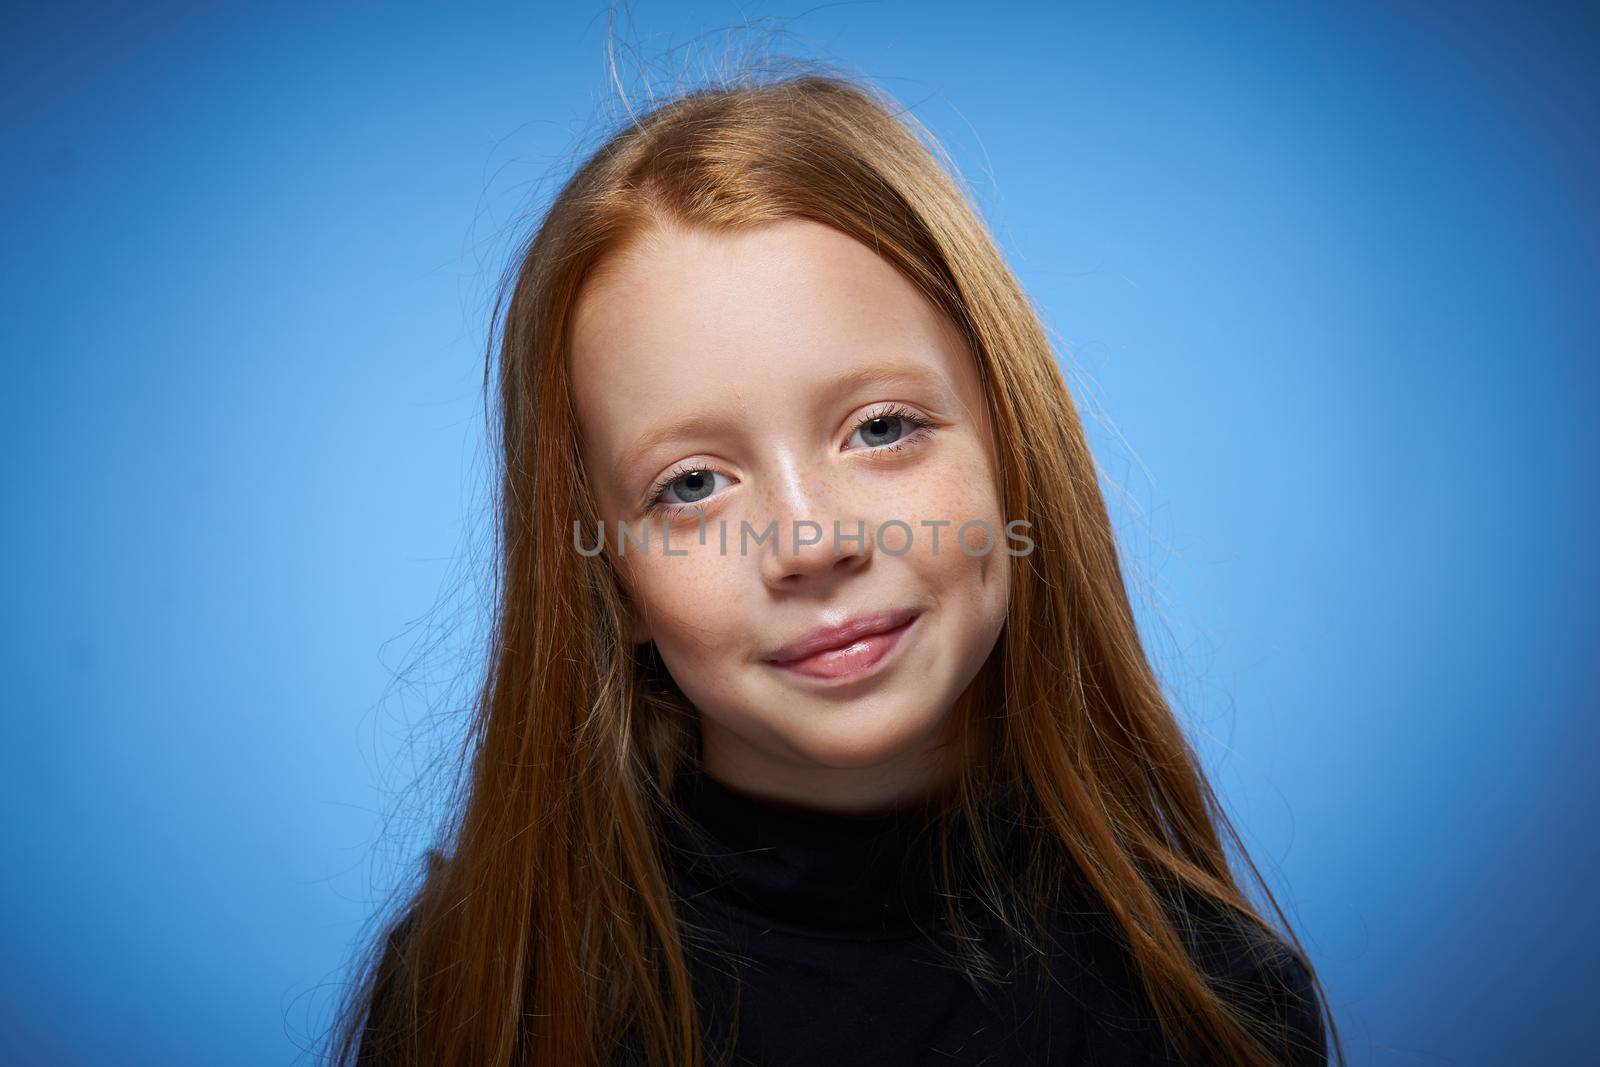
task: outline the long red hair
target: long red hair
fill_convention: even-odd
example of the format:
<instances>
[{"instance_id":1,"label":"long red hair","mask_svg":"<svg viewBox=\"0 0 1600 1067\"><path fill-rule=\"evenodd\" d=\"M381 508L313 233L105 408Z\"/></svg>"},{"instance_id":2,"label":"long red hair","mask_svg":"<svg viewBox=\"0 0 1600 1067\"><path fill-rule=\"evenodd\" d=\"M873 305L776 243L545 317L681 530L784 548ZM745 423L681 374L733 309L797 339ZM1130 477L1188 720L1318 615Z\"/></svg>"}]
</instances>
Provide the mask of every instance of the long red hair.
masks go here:
<instances>
[{"instance_id":1,"label":"long red hair","mask_svg":"<svg viewBox=\"0 0 1600 1067\"><path fill-rule=\"evenodd\" d=\"M1137 631L1110 521L1079 417L1043 328L935 139L882 91L818 67L763 81L747 77L676 96L628 119L569 179L525 245L495 307L490 356L499 351L494 616L487 669L462 754L462 773L424 876L374 939L331 1034L330 1058L350 1064L375 1003L393 1047L383 1063L605 1065L629 1052L652 1065L696 1066L705 1057L679 922L666 877L661 830L674 776L697 757L696 713L651 655L626 641L627 593L610 550L592 558L573 550L573 520L593 530L599 516L581 465L568 380L568 319L580 290L611 255L663 221L719 233L797 217L824 223L870 246L915 284L962 331L976 360L997 439L1006 517L1028 520L1033 552L1013 557L1010 614L990 658L952 713L965 757L949 815L975 844L977 886L1019 939L1045 952L1051 911L1073 884L1101 905L1170 1036L1196 1060L1265 1067L1290 1061L1287 1029L1247 1010L1196 962L1193 937L1209 930L1244 930L1280 952L1261 965L1314 969L1218 802L1159 685ZM1234 879L1224 840L1259 886L1283 930L1277 937ZM994 980L983 951L956 937L975 985ZM1022 851L1000 849L999 824L1026 829Z\"/></svg>"}]
</instances>

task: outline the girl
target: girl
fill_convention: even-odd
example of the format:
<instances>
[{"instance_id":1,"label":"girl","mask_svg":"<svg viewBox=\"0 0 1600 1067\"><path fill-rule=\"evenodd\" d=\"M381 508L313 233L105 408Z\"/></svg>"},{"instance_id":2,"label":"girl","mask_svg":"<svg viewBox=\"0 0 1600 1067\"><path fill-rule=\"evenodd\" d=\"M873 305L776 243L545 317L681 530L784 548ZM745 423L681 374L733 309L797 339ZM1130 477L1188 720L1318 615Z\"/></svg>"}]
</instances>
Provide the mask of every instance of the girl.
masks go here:
<instances>
[{"instance_id":1,"label":"girl","mask_svg":"<svg viewBox=\"0 0 1600 1067\"><path fill-rule=\"evenodd\" d=\"M930 137L884 95L826 70L684 94L631 121L569 180L521 256L501 327L497 620L459 805L421 885L379 940L335 1034L334 1061L367 1064L1326 1064L1323 993L1298 940L1276 934L1245 897L1223 851L1230 839L1284 921L1207 784L1141 648L1093 464L1075 408L1038 320Z\"/></svg>"}]
</instances>

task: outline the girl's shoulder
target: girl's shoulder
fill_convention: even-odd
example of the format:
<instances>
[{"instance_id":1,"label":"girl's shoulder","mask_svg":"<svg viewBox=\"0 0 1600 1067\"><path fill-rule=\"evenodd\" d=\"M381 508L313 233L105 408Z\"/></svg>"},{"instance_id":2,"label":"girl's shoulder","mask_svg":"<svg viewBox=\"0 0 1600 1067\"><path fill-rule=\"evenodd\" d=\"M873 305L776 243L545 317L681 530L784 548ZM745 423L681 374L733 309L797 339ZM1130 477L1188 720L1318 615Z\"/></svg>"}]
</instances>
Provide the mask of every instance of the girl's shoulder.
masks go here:
<instances>
[{"instance_id":1,"label":"girl's shoulder","mask_svg":"<svg viewBox=\"0 0 1600 1067\"><path fill-rule=\"evenodd\" d=\"M1278 1058L1288 1067L1327 1067L1327 1037L1312 966L1301 950L1257 917L1186 887L1157 892L1188 954L1219 996L1249 1016L1260 1021L1263 1029L1283 1036ZM1101 1012L1114 1017L1132 1011L1153 1011L1142 989L1124 932L1105 904L1074 893L1062 918L1070 939L1080 979L1090 989L1108 988Z\"/></svg>"},{"instance_id":2,"label":"girl's shoulder","mask_svg":"<svg viewBox=\"0 0 1600 1067\"><path fill-rule=\"evenodd\" d=\"M1258 919L1200 893L1185 892L1177 896L1173 919L1192 957L1224 997L1254 1015L1267 1017L1287 1038L1287 1062L1298 1067L1324 1067L1327 1063L1326 1034L1312 966L1303 951Z\"/></svg>"},{"instance_id":3,"label":"girl's shoulder","mask_svg":"<svg viewBox=\"0 0 1600 1067\"><path fill-rule=\"evenodd\" d=\"M417 921L417 910L412 906L393 924L374 974L371 994L355 1067L379 1067L410 1061L404 1056L403 1040L408 1028L399 1011L405 980L408 941Z\"/></svg>"}]
</instances>

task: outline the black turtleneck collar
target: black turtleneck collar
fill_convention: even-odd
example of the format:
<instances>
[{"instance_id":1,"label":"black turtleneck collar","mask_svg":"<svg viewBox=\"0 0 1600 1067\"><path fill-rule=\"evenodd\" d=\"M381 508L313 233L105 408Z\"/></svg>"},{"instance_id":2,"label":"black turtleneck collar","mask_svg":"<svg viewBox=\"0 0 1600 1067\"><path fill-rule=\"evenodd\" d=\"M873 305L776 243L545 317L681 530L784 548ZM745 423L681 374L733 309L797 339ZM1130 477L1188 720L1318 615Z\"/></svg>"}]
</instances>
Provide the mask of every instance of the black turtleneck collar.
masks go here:
<instances>
[{"instance_id":1,"label":"black turtleneck collar","mask_svg":"<svg viewBox=\"0 0 1600 1067\"><path fill-rule=\"evenodd\" d=\"M938 805L930 802L872 814L834 813L760 799L736 790L694 766L678 776L673 796L682 818L668 818L668 841L680 891L693 904L707 904L764 926L780 926L811 935L856 937L889 936L931 929L944 906L936 876Z\"/></svg>"}]
</instances>

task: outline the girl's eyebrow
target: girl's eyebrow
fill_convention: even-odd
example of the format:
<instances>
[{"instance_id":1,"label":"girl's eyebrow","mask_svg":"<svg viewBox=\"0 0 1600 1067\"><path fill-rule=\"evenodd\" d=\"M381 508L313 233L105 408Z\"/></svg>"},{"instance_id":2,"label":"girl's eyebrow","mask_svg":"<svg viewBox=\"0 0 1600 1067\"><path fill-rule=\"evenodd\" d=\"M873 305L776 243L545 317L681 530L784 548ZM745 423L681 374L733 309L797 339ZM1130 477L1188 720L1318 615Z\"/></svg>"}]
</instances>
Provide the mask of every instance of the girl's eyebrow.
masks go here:
<instances>
[{"instance_id":1,"label":"girl's eyebrow","mask_svg":"<svg viewBox=\"0 0 1600 1067\"><path fill-rule=\"evenodd\" d=\"M898 363L868 364L855 368L832 379L822 395L827 400L865 386L908 385L941 393L946 387L945 377L935 369L922 364Z\"/></svg>"},{"instance_id":2,"label":"girl's eyebrow","mask_svg":"<svg viewBox=\"0 0 1600 1067\"><path fill-rule=\"evenodd\" d=\"M908 363L864 364L829 380L819 394L819 401L827 402L864 387L902 385L929 391L942 399L949 395L944 377L933 368ZM677 438L711 434L727 425L727 415L697 412L647 430L620 453L617 470L629 472L658 446Z\"/></svg>"},{"instance_id":3,"label":"girl's eyebrow","mask_svg":"<svg viewBox=\"0 0 1600 1067\"><path fill-rule=\"evenodd\" d=\"M676 438L700 435L707 435L726 424L727 416L695 413L651 429L638 437L620 454L617 468L624 472L630 471L658 446Z\"/></svg>"}]
</instances>

